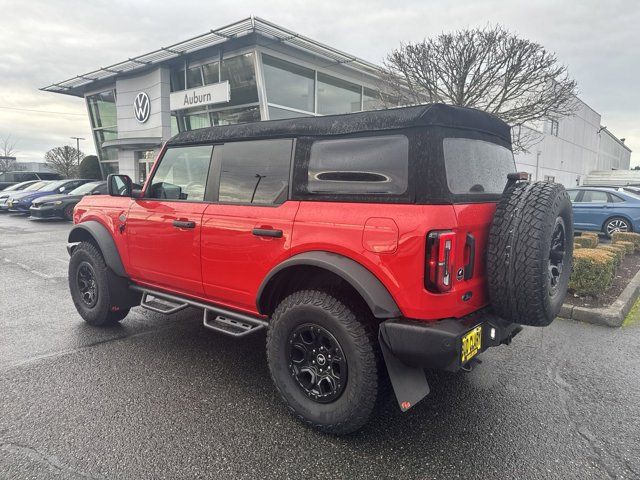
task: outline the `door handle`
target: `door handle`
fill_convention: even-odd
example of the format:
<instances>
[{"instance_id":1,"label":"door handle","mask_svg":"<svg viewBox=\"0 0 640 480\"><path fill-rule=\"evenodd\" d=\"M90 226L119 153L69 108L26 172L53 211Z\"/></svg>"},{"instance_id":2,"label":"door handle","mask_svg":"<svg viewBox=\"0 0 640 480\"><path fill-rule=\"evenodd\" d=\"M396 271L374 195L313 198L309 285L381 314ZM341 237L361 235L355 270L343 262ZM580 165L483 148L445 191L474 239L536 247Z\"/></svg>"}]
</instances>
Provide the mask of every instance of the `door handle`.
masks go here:
<instances>
[{"instance_id":1,"label":"door handle","mask_svg":"<svg viewBox=\"0 0 640 480\"><path fill-rule=\"evenodd\" d=\"M193 221L173 220L173 226L177 228L192 229L194 229L196 225L197 224Z\"/></svg>"},{"instance_id":2,"label":"door handle","mask_svg":"<svg viewBox=\"0 0 640 480\"><path fill-rule=\"evenodd\" d=\"M258 236L270 237L275 238L282 238L283 234L283 231L279 229L261 228L254 228L252 231L253 235Z\"/></svg>"}]
</instances>

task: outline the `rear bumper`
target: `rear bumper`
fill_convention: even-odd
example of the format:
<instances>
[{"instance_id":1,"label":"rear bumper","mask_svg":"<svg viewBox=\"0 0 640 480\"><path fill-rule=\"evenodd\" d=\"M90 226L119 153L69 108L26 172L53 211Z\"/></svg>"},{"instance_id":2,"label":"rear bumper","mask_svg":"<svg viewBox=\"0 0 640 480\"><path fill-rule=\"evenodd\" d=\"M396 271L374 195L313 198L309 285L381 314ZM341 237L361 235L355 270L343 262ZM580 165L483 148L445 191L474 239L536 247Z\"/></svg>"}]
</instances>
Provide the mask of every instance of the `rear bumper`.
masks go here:
<instances>
[{"instance_id":1,"label":"rear bumper","mask_svg":"<svg viewBox=\"0 0 640 480\"><path fill-rule=\"evenodd\" d=\"M491 347L509 343L514 336L523 329L520 325L510 323L494 315L489 310L482 310L460 319L445 319L434 322L426 322L403 319L396 319L388 320L380 324L379 335L379 340L390 353L404 364L410 367L439 370L454 371L461 369L464 365L461 361L462 339L464 335L478 326L482 324L481 352Z\"/></svg>"}]
</instances>

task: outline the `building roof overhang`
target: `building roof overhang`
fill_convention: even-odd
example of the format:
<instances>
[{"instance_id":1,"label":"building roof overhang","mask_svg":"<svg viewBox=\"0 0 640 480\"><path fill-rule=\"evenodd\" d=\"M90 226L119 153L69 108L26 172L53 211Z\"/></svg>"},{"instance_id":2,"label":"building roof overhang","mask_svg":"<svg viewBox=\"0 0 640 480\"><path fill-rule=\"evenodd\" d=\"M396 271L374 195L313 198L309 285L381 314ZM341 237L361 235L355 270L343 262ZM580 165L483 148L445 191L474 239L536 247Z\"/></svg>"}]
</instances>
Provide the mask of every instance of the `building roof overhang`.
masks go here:
<instances>
[{"instance_id":1,"label":"building roof overhang","mask_svg":"<svg viewBox=\"0 0 640 480\"><path fill-rule=\"evenodd\" d=\"M370 75L379 76L382 72L381 67L362 59L333 48L263 19L252 16L236 22L175 44L105 67L41 88L40 90L82 97L87 92L93 90L108 81L114 81L117 77L136 73L147 70L151 67L167 63L196 52L228 42L252 34L257 34L316 55L335 65L347 65Z\"/></svg>"}]
</instances>

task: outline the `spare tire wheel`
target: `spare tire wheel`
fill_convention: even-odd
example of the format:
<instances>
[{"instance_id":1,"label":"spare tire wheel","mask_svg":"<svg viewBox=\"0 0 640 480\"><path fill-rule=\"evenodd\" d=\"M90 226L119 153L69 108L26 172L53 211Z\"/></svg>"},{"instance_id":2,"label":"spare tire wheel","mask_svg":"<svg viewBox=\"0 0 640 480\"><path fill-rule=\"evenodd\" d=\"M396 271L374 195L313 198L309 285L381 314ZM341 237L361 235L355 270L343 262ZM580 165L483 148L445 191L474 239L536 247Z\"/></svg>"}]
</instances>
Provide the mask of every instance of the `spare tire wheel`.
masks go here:
<instances>
[{"instance_id":1,"label":"spare tire wheel","mask_svg":"<svg viewBox=\"0 0 640 480\"><path fill-rule=\"evenodd\" d=\"M495 313L507 320L524 325L537 326L548 326L559 312L565 298L572 267L573 235L572 208L567 192L562 185L548 182L521 182L507 188L497 207L490 229L487 256L487 269L489 297Z\"/></svg>"}]
</instances>

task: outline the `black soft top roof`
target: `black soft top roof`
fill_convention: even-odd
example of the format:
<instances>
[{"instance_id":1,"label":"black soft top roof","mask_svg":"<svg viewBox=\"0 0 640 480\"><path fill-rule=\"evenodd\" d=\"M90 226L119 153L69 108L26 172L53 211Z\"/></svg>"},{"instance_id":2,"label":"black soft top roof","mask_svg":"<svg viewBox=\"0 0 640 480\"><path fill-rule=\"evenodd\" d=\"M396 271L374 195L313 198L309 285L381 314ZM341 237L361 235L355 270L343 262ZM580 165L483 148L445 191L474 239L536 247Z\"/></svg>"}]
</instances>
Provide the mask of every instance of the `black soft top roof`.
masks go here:
<instances>
[{"instance_id":1,"label":"black soft top roof","mask_svg":"<svg viewBox=\"0 0 640 480\"><path fill-rule=\"evenodd\" d=\"M479 131L496 136L510 143L510 127L497 117L476 109L439 104L423 105L328 116L312 117L303 117L281 120L263 121L199 129L181 133L169 140L166 144L175 146L191 144L220 142L243 139L253 139L283 137L343 135L364 132L392 130L416 127L451 127Z\"/></svg>"}]
</instances>

